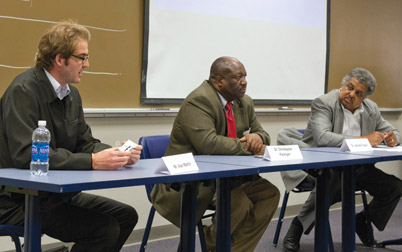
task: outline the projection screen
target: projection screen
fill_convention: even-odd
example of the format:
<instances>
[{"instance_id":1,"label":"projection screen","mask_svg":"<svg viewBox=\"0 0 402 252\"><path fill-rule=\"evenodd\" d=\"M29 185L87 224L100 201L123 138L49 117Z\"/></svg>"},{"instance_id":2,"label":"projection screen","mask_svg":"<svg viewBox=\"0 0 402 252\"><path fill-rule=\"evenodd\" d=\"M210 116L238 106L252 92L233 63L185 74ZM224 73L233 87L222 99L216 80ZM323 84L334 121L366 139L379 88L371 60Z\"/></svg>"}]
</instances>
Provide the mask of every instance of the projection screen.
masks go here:
<instances>
[{"instance_id":1,"label":"projection screen","mask_svg":"<svg viewBox=\"0 0 402 252\"><path fill-rule=\"evenodd\" d=\"M144 42L141 99L142 104L180 104L189 93L209 77L210 66L215 59L221 56L231 56L239 59L245 66L247 73L247 94L251 96L256 104L278 104L297 105L310 104L311 100L327 91L327 77L329 50L329 1L324 0L182 0L145 0Z\"/></svg>"}]
</instances>

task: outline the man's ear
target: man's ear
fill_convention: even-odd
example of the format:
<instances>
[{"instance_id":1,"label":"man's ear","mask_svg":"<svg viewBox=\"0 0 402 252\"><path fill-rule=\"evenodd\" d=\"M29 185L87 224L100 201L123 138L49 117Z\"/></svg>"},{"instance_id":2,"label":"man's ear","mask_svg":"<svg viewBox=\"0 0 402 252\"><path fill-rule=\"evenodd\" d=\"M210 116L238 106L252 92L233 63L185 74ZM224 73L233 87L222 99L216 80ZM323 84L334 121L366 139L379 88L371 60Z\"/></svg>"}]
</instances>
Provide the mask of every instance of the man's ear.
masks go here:
<instances>
[{"instance_id":1,"label":"man's ear","mask_svg":"<svg viewBox=\"0 0 402 252\"><path fill-rule=\"evenodd\" d=\"M218 75L215 79L216 81L216 85L217 83L218 87L222 87L223 86L223 82L224 78L223 77Z\"/></svg>"},{"instance_id":2,"label":"man's ear","mask_svg":"<svg viewBox=\"0 0 402 252\"><path fill-rule=\"evenodd\" d=\"M58 54L57 54L54 60L54 64L58 66L59 67L60 67L64 66L66 62L64 61L66 61L65 57L64 59L60 53Z\"/></svg>"},{"instance_id":3,"label":"man's ear","mask_svg":"<svg viewBox=\"0 0 402 252\"><path fill-rule=\"evenodd\" d=\"M220 76L216 76L218 77L210 77L209 80L210 82L215 88L216 89L219 91L221 89L222 85L223 78Z\"/></svg>"}]
</instances>

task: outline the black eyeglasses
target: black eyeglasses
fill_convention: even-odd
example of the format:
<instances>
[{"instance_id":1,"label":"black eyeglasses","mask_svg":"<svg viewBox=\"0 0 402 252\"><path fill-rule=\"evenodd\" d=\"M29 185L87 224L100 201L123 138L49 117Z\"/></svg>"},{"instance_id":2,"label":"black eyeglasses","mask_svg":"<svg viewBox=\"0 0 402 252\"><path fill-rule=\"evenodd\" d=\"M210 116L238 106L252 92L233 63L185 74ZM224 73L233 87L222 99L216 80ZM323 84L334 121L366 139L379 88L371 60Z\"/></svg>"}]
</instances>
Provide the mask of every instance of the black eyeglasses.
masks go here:
<instances>
[{"instance_id":1,"label":"black eyeglasses","mask_svg":"<svg viewBox=\"0 0 402 252\"><path fill-rule=\"evenodd\" d=\"M76 55L70 55L78 59L82 60L82 63L86 63L84 62L88 61L89 57L89 55L84 56Z\"/></svg>"}]
</instances>

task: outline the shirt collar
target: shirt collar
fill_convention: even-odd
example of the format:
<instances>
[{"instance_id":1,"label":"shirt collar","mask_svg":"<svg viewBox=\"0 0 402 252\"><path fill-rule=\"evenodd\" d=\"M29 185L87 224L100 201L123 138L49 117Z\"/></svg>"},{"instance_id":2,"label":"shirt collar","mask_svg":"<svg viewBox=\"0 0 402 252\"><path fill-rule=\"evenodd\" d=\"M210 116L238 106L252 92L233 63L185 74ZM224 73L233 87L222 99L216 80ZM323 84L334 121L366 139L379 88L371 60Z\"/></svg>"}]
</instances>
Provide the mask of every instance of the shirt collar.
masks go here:
<instances>
[{"instance_id":1,"label":"shirt collar","mask_svg":"<svg viewBox=\"0 0 402 252\"><path fill-rule=\"evenodd\" d=\"M362 114L364 111L363 102L355 111L353 114L354 116L357 115ZM341 104L342 109L344 112L347 111L350 113L352 112L350 111L344 107L342 103Z\"/></svg>"},{"instance_id":2,"label":"shirt collar","mask_svg":"<svg viewBox=\"0 0 402 252\"><path fill-rule=\"evenodd\" d=\"M67 83L64 87L60 85L60 84L45 68L44 71L49 80L53 87L56 93L57 97L61 100L68 95L69 95L70 91L69 84Z\"/></svg>"},{"instance_id":3,"label":"shirt collar","mask_svg":"<svg viewBox=\"0 0 402 252\"><path fill-rule=\"evenodd\" d=\"M217 91L218 94L222 104L223 108L225 108L228 101ZM233 100L232 102L229 103L232 103L233 106L234 104Z\"/></svg>"}]
</instances>

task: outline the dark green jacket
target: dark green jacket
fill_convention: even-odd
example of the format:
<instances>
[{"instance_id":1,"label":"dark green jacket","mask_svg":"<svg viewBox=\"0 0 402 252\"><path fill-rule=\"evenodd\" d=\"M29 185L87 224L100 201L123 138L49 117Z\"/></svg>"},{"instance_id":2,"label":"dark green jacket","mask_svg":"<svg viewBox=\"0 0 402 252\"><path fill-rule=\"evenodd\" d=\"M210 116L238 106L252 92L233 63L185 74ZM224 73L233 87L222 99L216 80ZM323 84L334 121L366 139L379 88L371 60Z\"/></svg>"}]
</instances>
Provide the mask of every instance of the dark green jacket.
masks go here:
<instances>
[{"instance_id":1,"label":"dark green jacket","mask_svg":"<svg viewBox=\"0 0 402 252\"><path fill-rule=\"evenodd\" d=\"M267 132L262 128L257 119L255 113L252 99L246 95L241 99L234 101L233 109L236 125L237 139L227 137L227 122L224 108L215 88L208 81L204 81L200 86L190 93L181 106L180 110L175 120L171 134L168 148L165 155L171 155L191 152L195 155L251 155L251 153L244 150L245 142L240 142L239 138L243 137L246 133L256 133L260 135L266 145L270 145L270 138ZM162 184L158 184L154 186L151 196L155 209L164 217L179 227L180 219L180 208L181 194L173 190L167 190L166 186ZM200 192L197 197L197 222L205 211L206 207L210 203L210 199L201 190L209 190L204 188L199 188ZM238 177L238 181L232 181L232 185L242 183L242 178Z\"/></svg>"},{"instance_id":2,"label":"dark green jacket","mask_svg":"<svg viewBox=\"0 0 402 252\"><path fill-rule=\"evenodd\" d=\"M28 169L30 164L31 154L32 134L34 129L37 128L38 120L46 120L47 124L46 126L51 134L50 151L49 156L50 166L50 170L91 170L91 153L110 147L110 146L103 144L92 136L90 127L85 123L81 99L78 91L75 87L70 85L71 93L62 100L57 97L53 87L45 74L43 69L39 68L33 68L16 77L6 91L0 101L0 168L9 168L14 167Z\"/></svg>"},{"instance_id":3,"label":"dark green jacket","mask_svg":"<svg viewBox=\"0 0 402 252\"><path fill-rule=\"evenodd\" d=\"M236 125L237 139L227 137L227 122L224 108L215 88L208 81L204 81L200 86L190 93L183 103L175 120L171 134L169 146L165 155L171 155L191 152L195 155L250 155L251 153L244 150L245 142L240 142L239 138L243 137L246 133L255 133L259 134L266 145L270 145L270 138L267 132L261 126L257 120L255 113L252 99L246 95L241 99L234 101L233 109Z\"/></svg>"},{"instance_id":4,"label":"dark green jacket","mask_svg":"<svg viewBox=\"0 0 402 252\"><path fill-rule=\"evenodd\" d=\"M85 123L81 99L77 89L70 85L71 93L61 101L57 96L43 69L35 67L17 76L6 90L0 101L0 168L18 168L29 169L31 154L32 134L37 125L39 120L46 120L51 136L49 159L49 170L90 170L92 166L91 154L110 147L109 145L103 144L92 136L90 127ZM0 223L10 220L17 209L22 207L23 195L12 194L0 191ZM47 204L41 203L41 208L50 208L62 201L71 194L40 193L42 201L46 199Z\"/></svg>"}]
</instances>

